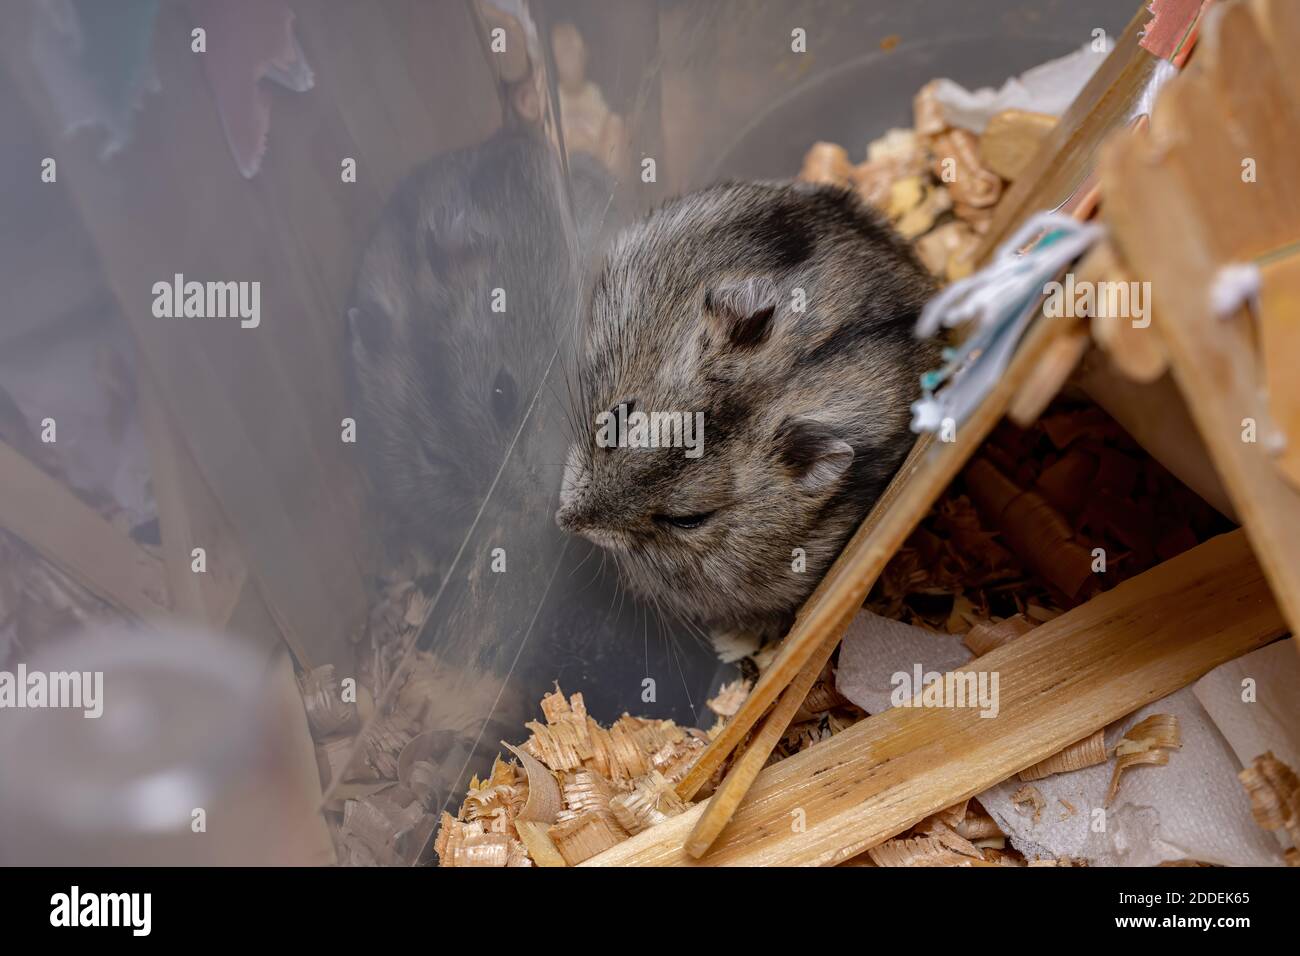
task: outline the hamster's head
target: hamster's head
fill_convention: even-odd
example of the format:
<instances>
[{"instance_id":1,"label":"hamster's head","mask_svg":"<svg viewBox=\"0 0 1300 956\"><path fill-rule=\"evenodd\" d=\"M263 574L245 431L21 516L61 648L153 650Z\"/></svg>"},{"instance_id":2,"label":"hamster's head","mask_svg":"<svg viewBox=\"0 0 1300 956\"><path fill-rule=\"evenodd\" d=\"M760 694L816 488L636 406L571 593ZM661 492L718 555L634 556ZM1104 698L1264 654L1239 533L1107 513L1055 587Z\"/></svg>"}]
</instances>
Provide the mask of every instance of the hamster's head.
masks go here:
<instances>
[{"instance_id":1,"label":"hamster's head","mask_svg":"<svg viewBox=\"0 0 1300 956\"><path fill-rule=\"evenodd\" d=\"M611 551L632 589L659 605L712 626L767 629L787 621L881 491L911 445L909 407L934 350L912 338L911 329L932 285L907 248L848 193L820 186L729 183L672 201L617 237L592 287L576 378L576 434L567 457L557 523Z\"/></svg>"},{"instance_id":2,"label":"hamster's head","mask_svg":"<svg viewBox=\"0 0 1300 956\"><path fill-rule=\"evenodd\" d=\"M565 323L572 323L578 308L577 271L571 224L561 207L558 174L544 150L528 136L509 136L439 158L414 172L397 190L363 252L348 313L349 368L359 436L373 497L394 534L435 555L456 545L512 447L529 404L556 353Z\"/></svg>"}]
</instances>

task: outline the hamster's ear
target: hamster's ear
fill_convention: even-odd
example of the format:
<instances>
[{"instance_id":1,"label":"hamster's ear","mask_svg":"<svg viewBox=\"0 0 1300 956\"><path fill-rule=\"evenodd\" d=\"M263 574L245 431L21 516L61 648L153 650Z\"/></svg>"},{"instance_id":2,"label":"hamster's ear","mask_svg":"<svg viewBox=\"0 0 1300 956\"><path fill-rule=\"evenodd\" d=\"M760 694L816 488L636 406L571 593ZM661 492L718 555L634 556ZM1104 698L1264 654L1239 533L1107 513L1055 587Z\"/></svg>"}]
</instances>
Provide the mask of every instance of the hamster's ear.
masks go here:
<instances>
[{"instance_id":1,"label":"hamster's ear","mask_svg":"<svg viewBox=\"0 0 1300 956\"><path fill-rule=\"evenodd\" d=\"M488 249L488 231L480 212L475 208L459 204L433 210L423 231L423 244L425 256L433 275L445 281L453 270L484 264Z\"/></svg>"},{"instance_id":2,"label":"hamster's ear","mask_svg":"<svg viewBox=\"0 0 1300 956\"><path fill-rule=\"evenodd\" d=\"M776 284L768 277L752 277L746 279L723 283L707 291L705 302L706 308L732 345L741 348L755 347L768 337L778 299Z\"/></svg>"},{"instance_id":3,"label":"hamster's ear","mask_svg":"<svg viewBox=\"0 0 1300 956\"><path fill-rule=\"evenodd\" d=\"M778 458L804 490L814 494L827 491L835 485L847 471L854 457L853 448L838 436L831 426L815 420L788 418L779 427L775 437Z\"/></svg>"},{"instance_id":4,"label":"hamster's ear","mask_svg":"<svg viewBox=\"0 0 1300 956\"><path fill-rule=\"evenodd\" d=\"M373 309L358 307L350 307L347 313L349 338L354 349L372 355L383 350L388 335L385 316Z\"/></svg>"}]
</instances>

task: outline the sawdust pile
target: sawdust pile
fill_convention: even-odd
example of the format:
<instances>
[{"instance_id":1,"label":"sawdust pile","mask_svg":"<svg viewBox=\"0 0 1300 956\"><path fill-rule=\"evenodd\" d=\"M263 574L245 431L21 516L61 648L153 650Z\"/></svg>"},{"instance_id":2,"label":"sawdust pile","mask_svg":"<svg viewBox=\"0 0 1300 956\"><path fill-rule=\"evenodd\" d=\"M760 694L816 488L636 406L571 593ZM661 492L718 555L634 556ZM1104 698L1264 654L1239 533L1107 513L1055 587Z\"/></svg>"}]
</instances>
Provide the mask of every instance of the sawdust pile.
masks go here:
<instances>
[{"instance_id":1,"label":"sawdust pile","mask_svg":"<svg viewBox=\"0 0 1300 956\"><path fill-rule=\"evenodd\" d=\"M934 95L934 84L926 84L913 99L914 128L895 128L867 145L865 159L854 166L845 147L828 141L814 144L807 153L799 177L803 181L835 185L849 189L888 220L898 234L911 243L923 265L940 281L954 281L971 273L981 238L991 227L994 210L1007 184L1018 176L1040 143L1056 124L1055 116L1009 109L992 117L983 135L948 125Z\"/></svg>"},{"instance_id":2,"label":"sawdust pile","mask_svg":"<svg viewBox=\"0 0 1300 956\"><path fill-rule=\"evenodd\" d=\"M576 865L623 840L687 809L673 788L685 774L694 756L708 744L708 732L678 726L671 720L641 719L625 714L606 729L587 714L581 693L567 697L557 688L540 702L544 720L526 724L532 735L518 748L511 748L520 762L507 762L498 757L487 779L474 779L456 817L444 812L434 847L441 866L483 866ZM728 708L737 695L733 688L723 688L722 705Z\"/></svg>"},{"instance_id":3,"label":"sawdust pile","mask_svg":"<svg viewBox=\"0 0 1300 956\"><path fill-rule=\"evenodd\" d=\"M633 835L685 811L692 804L680 798L675 789L698 754L739 709L752 685L739 679L722 687L708 705L718 719L709 731L680 727L670 720L643 719L624 714L607 729L587 714L581 693L567 697L558 689L542 698L543 720L526 724L531 735L520 747L509 747L518 762L497 758L487 779L474 779L457 814L443 813L434 847L441 866L562 866L579 864ZM865 714L836 692L829 667L812 689L775 752L772 761L794 754L852 725ZM701 791L701 799L712 791L712 783Z\"/></svg>"}]
</instances>

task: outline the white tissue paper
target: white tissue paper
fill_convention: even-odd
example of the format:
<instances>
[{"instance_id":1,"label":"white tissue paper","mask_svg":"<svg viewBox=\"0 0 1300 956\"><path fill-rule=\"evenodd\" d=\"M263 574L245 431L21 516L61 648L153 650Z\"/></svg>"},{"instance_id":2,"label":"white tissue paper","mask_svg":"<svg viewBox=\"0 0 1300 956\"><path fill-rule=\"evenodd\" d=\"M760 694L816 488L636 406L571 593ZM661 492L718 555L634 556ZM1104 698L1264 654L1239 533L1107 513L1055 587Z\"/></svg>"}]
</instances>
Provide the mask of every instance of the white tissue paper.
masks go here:
<instances>
[{"instance_id":1,"label":"white tissue paper","mask_svg":"<svg viewBox=\"0 0 1300 956\"><path fill-rule=\"evenodd\" d=\"M933 81L934 94L946 120L950 125L982 133L991 117L1000 111L1013 108L1059 116L1066 110L1113 47L1113 42L1107 38L1105 52L1095 51L1091 42L1064 57L1044 63L1008 80L998 90L988 87L970 91L948 78Z\"/></svg>"},{"instance_id":2,"label":"white tissue paper","mask_svg":"<svg viewBox=\"0 0 1300 956\"><path fill-rule=\"evenodd\" d=\"M1115 761L1033 782L1046 802L1039 819L1013 804L1012 795L1024 784L1016 776L976 797L1026 858L1054 859L1064 856L1086 859L1091 865L1144 866L1186 859L1227 866L1264 866L1284 864L1276 839L1253 823L1248 796L1236 775L1242 766L1189 687L1183 689L1106 728L1106 744L1109 752L1129 728L1152 714L1173 714L1178 720L1183 747L1170 752L1167 766L1132 766L1121 775L1118 792L1110 808L1103 807Z\"/></svg>"},{"instance_id":3,"label":"white tissue paper","mask_svg":"<svg viewBox=\"0 0 1300 956\"><path fill-rule=\"evenodd\" d=\"M1079 858L1093 865L1145 866L1183 858L1224 865L1282 865L1282 854L1276 839L1254 824L1246 794L1237 777L1240 761L1189 687L1132 714L1107 729L1106 742L1110 750L1126 730L1153 712L1177 716L1184 746L1172 752L1167 767L1133 767L1123 773L1115 802L1100 815L1114 765L1113 759L1097 766L1032 782L1046 802L1037 821L1029 811L1016 807L1010 797L1025 784L1015 776L976 797L1008 836L1011 845L1029 859ZM902 624L864 611L855 618L841 647L837 675L838 691L871 714L890 707L891 675L915 669L942 672L962 665L973 657L957 637ZM1250 657L1223 666L1229 669Z\"/></svg>"},{"instance_id":4,"label":"white tissue paper","mask_svg":"<svg viewBox=\"0 0 1300 956\"><path fill-rule=\"evenodd\" d=\"M929 631L863 611L854 618L840 647L836 677L837 689L848 699L871 714L879 713L891 706L890 698L895 686L890 680L898 672L912 673L915 665L920 664L925 671L946 672L961 666L973 657L958 636Z\"/></svg>"},{"instance_id":5,"label":"white tissue paper","mask_svg":"<svg viewBox=\"0 0 1300 956\"><path fill-rule=\"evenodd\" d=\"M1294 770L1300 771L1300 654L1292 638L1286 638L1223 665L1201 678L1192 688L1196 698L1221 731L1241 764L1248 767L1258 755L1268 752ZM1289 847L1292 841L1283 830L1274 832L1283 847Z\"/></svg>"}]
</instances>

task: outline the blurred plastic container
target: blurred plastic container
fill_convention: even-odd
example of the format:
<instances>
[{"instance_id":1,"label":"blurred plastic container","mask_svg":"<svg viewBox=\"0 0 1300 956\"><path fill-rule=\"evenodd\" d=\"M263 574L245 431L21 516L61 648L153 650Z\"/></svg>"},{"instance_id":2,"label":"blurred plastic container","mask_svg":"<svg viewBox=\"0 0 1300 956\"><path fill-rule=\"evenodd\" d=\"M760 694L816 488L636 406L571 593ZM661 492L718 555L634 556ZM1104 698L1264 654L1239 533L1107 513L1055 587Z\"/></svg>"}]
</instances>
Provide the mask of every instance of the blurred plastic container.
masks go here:
<instances>
[{"instance_id":1,"label":"blurred plastic container","mask_svg":"<svg viewBox=\"0 0 1300 956\"><path fill-rule=\"evenodd\" d=\"M303 865L322 861L319 827L312 822L316 807L302 799L301 776L295 776L295 724L284 721L262 655L239 640L191 631L115 630L73 636L50 644L23 665L18 693L29 706L0 711L0 865Z\"/></svg>"}]
</instances>

